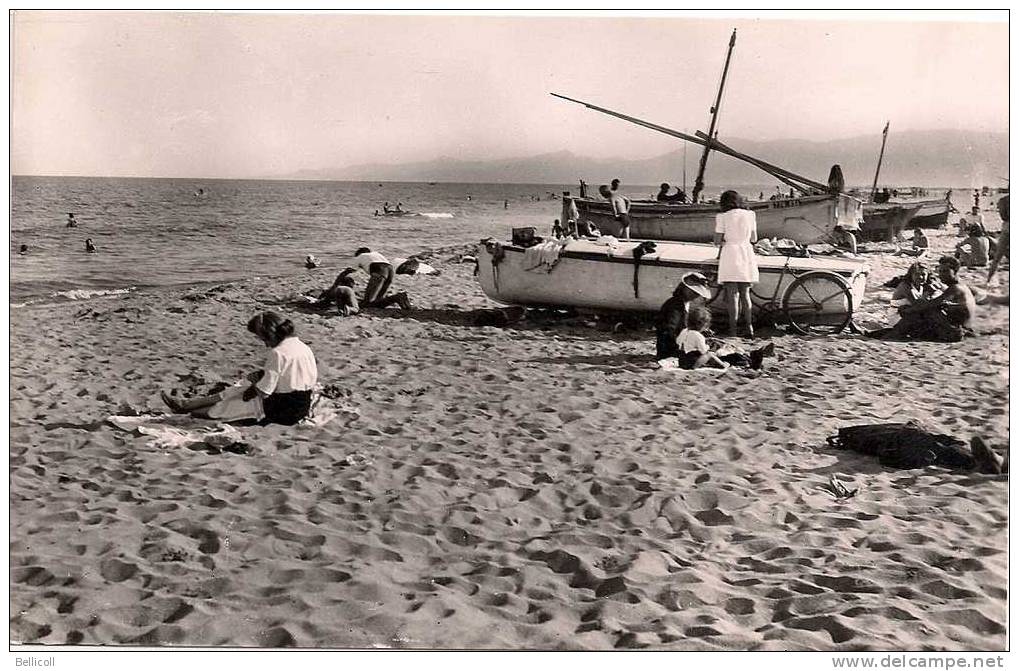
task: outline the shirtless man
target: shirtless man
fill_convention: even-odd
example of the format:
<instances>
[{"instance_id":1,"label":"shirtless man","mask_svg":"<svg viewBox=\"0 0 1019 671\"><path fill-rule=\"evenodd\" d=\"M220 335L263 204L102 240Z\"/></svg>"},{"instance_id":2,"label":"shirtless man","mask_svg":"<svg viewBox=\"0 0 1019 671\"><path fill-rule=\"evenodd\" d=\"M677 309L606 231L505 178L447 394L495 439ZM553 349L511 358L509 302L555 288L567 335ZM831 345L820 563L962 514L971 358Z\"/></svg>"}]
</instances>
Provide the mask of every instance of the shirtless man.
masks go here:
<instances>
[{"instance_id":1,"label":"shirtless man","mask_svg":"<svg viewBox=\"0 0 1019 671\"><path fill-rule=\"evenodd\" d=\"M958 280L960 265L958 258L945 256L938 263L938 278L947 286L942 293L930 299L919 299L911 305L903 305L898 309L902 319L892 327L871 332L867 336L888 340L922 340L944 342L958 342L967 333L976 308L976 303L970 288Z\"/></svg>"},{"instance_id":2,"label":"shirtless man","mask_svg":"<svg viewBox=\"0 0 1019 671\"><path fill-rule=\"evenodd\" d=\"M611 191L608 186L603 185L599 187L599 193L611 203L615 220L620 223L620 233L618 237L628 240L630 233L630 225L631 223L629 213L630 205L630 201L616 191Z\"/></svg>"}]
</instances>

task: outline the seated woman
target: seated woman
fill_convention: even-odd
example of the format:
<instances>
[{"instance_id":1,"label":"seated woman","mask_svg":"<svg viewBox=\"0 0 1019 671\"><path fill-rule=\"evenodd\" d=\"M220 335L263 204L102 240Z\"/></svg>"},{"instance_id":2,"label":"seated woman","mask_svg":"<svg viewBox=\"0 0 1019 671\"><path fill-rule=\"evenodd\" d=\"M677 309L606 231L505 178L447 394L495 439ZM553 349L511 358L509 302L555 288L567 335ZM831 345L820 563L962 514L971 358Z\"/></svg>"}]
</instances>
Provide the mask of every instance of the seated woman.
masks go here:
<instances>
[{"instance_id":1,"label":"seated woman","mask_svg":"<svg viewBox=\"0 0 1019 671\"><path fill-rule=\"evenodd\" d=\"M697 271L685 274L671 296L661 307L656 322L656 360L681 356L676 341L679 334L687 325L688 314L697 299L709 300L711 295L707 278Z\"/></svg>"},{"instance_id":2,"label":"seated woman","mask_svg":"<svg viewBox=\"0 0 1019 671\"><path fill-rule=\"evenodd\" d=\"M896 287L891 298L891 304L896 307L914 304L921 300L929 299L934 293L933 283L929 273L922 263L917 262L911 265Z\"/></svg>"},{"instance_id":3,"label":"seated woman","mask_svg":"<svg viewBox=\"0 0 1019 671\"><path fill-rule=\"evenodd\" d=\"M691 309L687 319L687 327L681 331L676 341L679 352L678 358L678 367L690 370L705 367L725 369L731 366L748 367L756 370L761 368L765 357L773 355L775 346L770 343L747 354L735 351L719 355L719 350L711 351L703 333L710 327L711 315L707 308L698 306Z\"/></svg>"},{"instance_id":4,"label":"seated woman","mask_svg":"<svg viewBox=\"0 0 1019 671\"><path fill-rule=\"evenodd\" d=\"M956 254L962 266L971 267L985 267L988 263L990 252L990 241L980 225L972 224L969 228L969 236L956 246Z\"/></svg>"},{"instance_id":5,"label":"seated woman","mask_svg":"<svg viewBox=\"0 0 1019 671\"><path fill-rule=\"evenodd\" d=\"M296 337L293 322L274 312L264 312L253 317L247 324L247 329L258 337L269 349L262 370L249 375L247 379L251 384L240 393L240 401L252 404L250 411L253 419L261 416L261 425L273 424L294 425L310 413L312 391L317 381L317 365L311 349ZM232 403L230 419L237 419L236 396L228 391L219 394L182 401L166 393L162 394L163 401L176 413L189 414L196 417L218 419L227 417L225 404ZM258 400L262 406L258 410Z\"/></svg>"}]
</instances>

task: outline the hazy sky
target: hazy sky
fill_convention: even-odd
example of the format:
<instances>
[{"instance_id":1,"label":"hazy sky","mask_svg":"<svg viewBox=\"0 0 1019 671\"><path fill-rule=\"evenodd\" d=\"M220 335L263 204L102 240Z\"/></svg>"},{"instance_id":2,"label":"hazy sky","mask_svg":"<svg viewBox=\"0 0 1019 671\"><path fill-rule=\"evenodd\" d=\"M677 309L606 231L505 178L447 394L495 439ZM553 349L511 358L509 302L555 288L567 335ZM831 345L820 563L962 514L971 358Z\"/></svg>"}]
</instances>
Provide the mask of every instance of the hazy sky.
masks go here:
<instances>
[{"instance_id":1,"label":"hazy sky","mask_svg":"<svg viewBox=\"0 0 1019 671\"><path fill-rule=\"evenodd\" d=\"M398 163L446 156L467 159L503 158L566 150L589 156L643 158L677 149L676 141L548 96L553 90L681 130L706 129L731 29L739 30L721 115L721 138L825 140L868 133L876 137L887 119L895 131L946 128L1003 131L1008 129L1008 28L1006 12L998 12L999 21L870 21L707 18L418 16L18 11L12 24L12 155L13 173L217 177L274 176L296 171L372 162Z\"/></svg>"}]
</instances>

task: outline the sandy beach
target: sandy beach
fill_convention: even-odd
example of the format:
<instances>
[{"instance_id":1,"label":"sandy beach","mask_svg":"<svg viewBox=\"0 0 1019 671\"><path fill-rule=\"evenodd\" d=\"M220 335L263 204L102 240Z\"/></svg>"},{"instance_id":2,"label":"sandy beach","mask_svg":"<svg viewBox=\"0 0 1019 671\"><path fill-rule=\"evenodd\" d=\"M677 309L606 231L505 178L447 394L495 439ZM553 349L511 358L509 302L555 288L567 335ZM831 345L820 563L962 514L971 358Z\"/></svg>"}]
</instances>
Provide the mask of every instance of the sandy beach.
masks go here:
<instances>
[{"instance_id":1,"label":"sandy beach","mask_svg":"<svg viewBox=\"0 0 1019 671\"><path fill-rule=\"evenodd\" d=\"M872 342L847 333L825 339L774 335L778 356L764 372L669 372L654 368L654 334L644 329L614 333L609 322L531 318L505 327L475 326L467 310L490 307L467 265L453 261L461 247L432 255L441 276L398 276L394 288L410 292L414 311L383 310L348 318L289 309L288 296L328 285L341 265L330 262L304 276L182 289L139 291L125 296L11 310L11 640L35 644L554 649L777 650L1002 650L1006 647L1007 478L936 469L893 470L825 443L841 425L912 420L965 439L978 434L1001 453L1008 440L1008 307L982 306L976 324L980 337L957 344ZM106 423L108 415L165 412L158 391L201 382L232 381L261 364L264 349L245 329L246 319L264 308L285 311L318 357L321 384L358 414L320 427L241 428L247 453L149 446L150 438ZM893 317L884 281L905 271L911 259L870 253L872 272L858 322L870 327ZM840 501L824 489L833 473L858 494ZM947 229L930 236L938 252L957 241ZM983 290L985 269L961 276Z\"/></svg>"}]
</instances>

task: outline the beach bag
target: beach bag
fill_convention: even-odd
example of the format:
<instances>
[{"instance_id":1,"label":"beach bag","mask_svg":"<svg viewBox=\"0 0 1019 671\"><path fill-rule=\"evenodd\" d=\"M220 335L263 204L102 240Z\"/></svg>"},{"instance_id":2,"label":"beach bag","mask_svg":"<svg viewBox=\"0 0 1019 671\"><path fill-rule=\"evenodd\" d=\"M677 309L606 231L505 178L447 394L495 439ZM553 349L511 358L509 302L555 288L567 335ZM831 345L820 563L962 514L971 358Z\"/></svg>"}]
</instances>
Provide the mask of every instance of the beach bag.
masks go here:
<instances>
[{"instance_id":1,"label":"beach bag","mask_svg":"<svg viewBox=\"0 0 1019 671\"><path fill-rule=\"evenodd\" d=\"M511 240L513 245L524 247L531 247L539 242L536 236L537 229L534 227L522 227L520 228L512 228L512 235Z\"/></svg>"},{"instance_id":2,"label":"beach bag","mask_svg":"<svg viewBox=\"0 0 1019 671\"><path fill-rule=\"evenodd\" d=\"M931 433L914 421L905 423L893 423L849 426L840 428L837 435L829 440L834 447L876 457L883 466L906 469L934 466L972 471L976 465L964 442L949 435Z\"/></svg>"}]
</instances>

